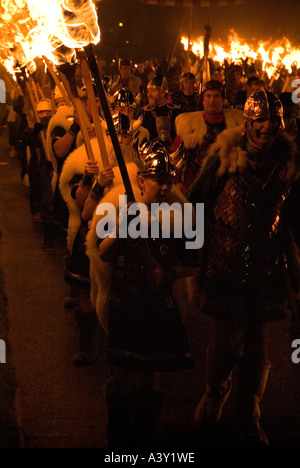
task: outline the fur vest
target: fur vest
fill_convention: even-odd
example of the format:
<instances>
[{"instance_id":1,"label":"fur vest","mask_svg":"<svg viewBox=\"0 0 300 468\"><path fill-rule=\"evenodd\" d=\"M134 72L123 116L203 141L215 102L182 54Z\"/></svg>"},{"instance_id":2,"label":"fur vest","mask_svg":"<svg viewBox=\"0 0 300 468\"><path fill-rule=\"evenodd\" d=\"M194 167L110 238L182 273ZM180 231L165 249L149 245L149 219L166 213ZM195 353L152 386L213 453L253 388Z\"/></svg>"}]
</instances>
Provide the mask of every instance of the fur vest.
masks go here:
<instances>
[{"instance_id":1,"label":"fur vest","mask_svg":"<svg viewBox=\"0 0 300 468\"><path fill-rule=\"evenodd\" d=\"M194 148L202 143L205 136L207 132L207 128L206 123L203 116L203 111L196 111L194 112L183 113L178 115L175 121L176 132L181 138L184 144L186 149L190 149ZM244 120L242 111L235 109L223 109L224 114L225 118L225 122L226 128L237 127L242 125Z\"/></svg>"},{"instance_id":2,"label":"fur vest","mask_svg":"<svg viewBox=\"0 0 300 468\"><path fill-rule=\"evenodd\" d=\"M52 144L53 136L53 132L56 127L61 127L67 132L68 132L73 122L74 108L72 107L64 106L59 108L55 115L51 118L48 125L46 138L48 151L49 159L52 163L54 169L54 173L52 181L52 187L54 192L57 182L57 160L54 154ZM82 136L80 131L77 136L76 143L77 148L82 144Z\"/></svg>"},{"instance_id":3,"label":"fur vest","mask_svg":"<svg viewBox=\"0 0 300 468\"><path fill-rule=\"evenodd\" d=\"M95 213L91 226L87 236L86 252L90 260L91 296L92 303L97 313L101 326L107 331L108 325L109 299L113 271L111 263L102 261L99 255L99 250L97 244L98 237L96 231L97 224L102 217ZM124 194L124 188L119 169L115 167L115 173L114 186L99 203L110 203L114 205L118 214L119 199L119 195ZM135 197L137 202L142 202L142 199L137 181L137 177L138 167L133 163L127 164L127 166ZM185 280L177 280L173 292L179 306L182 310L183 305L188 303L185 294ZM171 204L178 201L181 205L188 202L186 198L174 187L165 202Z\"/></svg>"}]
</instances>

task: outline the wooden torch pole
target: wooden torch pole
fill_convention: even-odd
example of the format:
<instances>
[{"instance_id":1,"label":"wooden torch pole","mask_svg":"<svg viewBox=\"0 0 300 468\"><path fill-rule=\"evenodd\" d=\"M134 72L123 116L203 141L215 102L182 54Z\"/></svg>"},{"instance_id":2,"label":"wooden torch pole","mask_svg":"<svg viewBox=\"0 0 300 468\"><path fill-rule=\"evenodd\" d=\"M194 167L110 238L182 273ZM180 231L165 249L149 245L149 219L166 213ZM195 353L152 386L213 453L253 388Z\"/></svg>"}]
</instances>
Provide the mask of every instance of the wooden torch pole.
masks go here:
<instances>
[{"instance_id":1,"label":"wooden torch pole","mask_svg":"<svg viewBox=\"0 0 300 468\"><path fill-rule=\"evenodd\" d=\"M65 88L60 81L54 69L52 64L48 58L44 56L43 55L43 59L52 78L62 94L67 106L71 107L72 105L72 101L69 96Z\"/></svg>"},{"instance_id":2,"label":"wooden torch pole","mask_svg":"<svg viewBox=\"0 0 300 468\"><path fill-rule=\"evenodd\" d=\"M35 102L30 84L26 76L25 68L21 68L22 73L23 75L27 93L32 110L37 123L41 123L36 107ZM49 162L49 157L47 145L45 136L42 130L39 134L39 135L46 158Z\"/></svg>"},{"instance_id":3,"label":"wooden torch pole","mask_svg":"<svg viewBox=\"0 0 300 468\"><path fill-rule=\"evenodd\" d=\"M102 109L105 117L112 142L118 163L125 188L126 194L127 194L128 202L135 201L135 199L132 187L125 162L123 156L116 132L105 92L94 53L93 44L90 44L84 48L88 59L89 66L93 76L97 89L101 103Z\"/></svg>"},{"instance_id":4,"label":"wooden torch pole","mask_svg":"<svg viewBox=\"0 0 300 468\"><path fill-rule=\"evenodd\" d=\"M102 159L103 167L107 167L110 165L104 139L102 127L94 92L93 86L90 73L85 54L83 50L77 50L77 55L80 62L83 78L87 89L87 93L89 101L91 105L91 111L96 133L96 136L98 141L101 159Z\"/></svg>"},{"instance_id":5,"label":"wooden torch pole","mask_svg":"<svg viewBox=\"0 0 300 468\"><path fill-rule=\"evenodd\" d=\"M87 117L81 101L79 97L78 98L78 93L75 78L75 69L76 65L72 65L67 63L59 67L59 70L65 77L70 85L73 97L73 101L75 110L79 119L79 123L82 133L83 139L87 154L89 160L94 161L95 160L90 140L87 128Z\"/></svg>"}]
</instances>

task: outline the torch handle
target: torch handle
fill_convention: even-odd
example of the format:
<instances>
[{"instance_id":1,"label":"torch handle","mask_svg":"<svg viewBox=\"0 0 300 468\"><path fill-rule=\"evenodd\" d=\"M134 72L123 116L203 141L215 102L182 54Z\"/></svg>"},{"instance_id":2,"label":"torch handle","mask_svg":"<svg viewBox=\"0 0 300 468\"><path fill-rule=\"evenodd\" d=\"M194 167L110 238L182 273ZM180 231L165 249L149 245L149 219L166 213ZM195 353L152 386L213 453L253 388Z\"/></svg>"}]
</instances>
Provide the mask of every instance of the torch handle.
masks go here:
<instances>
[{"instance_id":1,"label":"torch handle","mask_svg":"<svg viewBox=\"0 0 300 468\"><path fill-rule=\"evenodd\" d=\"M91 110L97 138L99 146L100 153L103 165L103 167L107 167L110 165L104 139L102 127L99 114L94 92L93 86L90 74L88 65L83 51L77 51L78 58L80 59L80 62L83 78L86 85L89 101L91 105Z\"/></svg>"},{"instance_id":2,"label":"torch handle","mask_svg":"<svg viewBox=\"0 0 300 468\"><path fill-rule=\"evenodd\" d=\"M73 72L75 68L69 67L65 67L65 70L60 71L60 75L64 84L66 90L69 84L72 94L72 101L77 115L79 120L79 124L81 129L83 140L86 150L88 159L95 162L95 160L88 132L88 126L91 126L82 103L78 96L77 85L76 87L75 77ZM65 73L69 74L67 77Z\"/></svg>"},{"instance_id":3,"label":"torch handle","mask_svg":"<svg viewBox=\"0 0 300 468\"><path fill-rule=\"evenodd\" d=\"M113 122L112 116L110 111L105 92L101 78L99 72L98 66L95 57L93 49L93 44L90 44L84 48L84 49L88 58L88 62L96 85L101 103L102 109L105 117L112 142L118 163L129 202L135 200L132 187L125 162L122 153Z\"/></svg>"},{"instance_id":4,"label":"torch handle","mask_svg":"<svg viewBox=\"0 0 300 468\"><path fill-rule=\"evenodd\" d=\"M47 67L50 74L54 81L54 82L57 86L62 94L67 106L71 107L72 103L67 92L62 84L58 78L57 74L55 72L53 67L51 63L48 59L47 57L43 56L43 59Z\"/></svg>"}]
</instances>

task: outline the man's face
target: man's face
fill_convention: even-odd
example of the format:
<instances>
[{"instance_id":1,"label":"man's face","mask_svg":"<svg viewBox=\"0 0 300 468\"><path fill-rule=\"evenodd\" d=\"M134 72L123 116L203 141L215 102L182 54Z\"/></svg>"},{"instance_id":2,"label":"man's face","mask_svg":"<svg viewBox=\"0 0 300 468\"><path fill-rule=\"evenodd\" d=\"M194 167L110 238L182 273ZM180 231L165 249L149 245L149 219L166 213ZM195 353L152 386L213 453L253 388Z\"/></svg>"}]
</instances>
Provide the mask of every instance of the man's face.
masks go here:
<instances>
[{"instance_id":1,"label":"man's face","mask_svg":"<svg viewBox=\"0 0 300 468\"><path fill-rule=\"evenodd\" d=\"M280 126L280 122L279 118L270 120L257 119L251 123L252 128L248 134L251 146L259 150L265 149L271 146L275 140Z\"/></svg>"},{"instance_id":2,"label":"man's face","mask_svg":"<svg viewBox=\"0 0 300 468\"><path fill-rule=\"evenodd\" d=\"M234 70L234 76L237 87L241 82L242 78L242 73L240 71L236 70L235 72Z\"/></svg>"},{"instance_id":3,"label":"man's face","mask_svg":"<svg viewBox=\"0 0 300 468\"><path fill-rule=\"evenodd\" d=\"M164 202L172 190L172 186L174 181L171 177L165 176L142 176L138 176L138 181L139 185L143 192L143 197L145 202L149 204L152 203L160 203Z\"/></svg>"},{"instance_id":4,"label":"man's face","mask_svg":"<svg viewBox=\"0 0 300 468\"><path fill-rule=\"evenodd\" d=\"M130 76L131 71L131 67L130 66L126 66L122 65L120 68L120 72L121 80L128 80Z\"/></svg>"},{"instance_id":5,"label":"man's face","mask_svg":"<svg viewBox=\"0 0 300 468\"><path fill-rule=\"evenodd\" d=\"M132 121L134 117L135 110L133 107L127 106L116 106L114 109L114 113L118 113L120 112L125 115Z\"/></svg>"},{"instance_id":6,"label":"man's face","mask_svg":"<svg viewBox=\"0 0 300 468\"><path fill-rule=\"evenodd\" d=\"M182 83L182 86L183 92L186 96L190 96L194 93L195 89L195 80L185 79L184 79Z\"/></svg>"},{"instance_id":7,"label":"man's face","mask_svg":"<svg viewBox=\"0 0 300 468\"><path fill-rule=\"evenodd\" d=\"M119 143L124 146L129 146L131 144L132 140L132 136L130 135L122 134L118 133L117 135Z\"/></svg>"},{"instance_id":8,"label":"man's face","mask_svg":"<svg viewBox=\"0 0 300 468\"><path fill-rule=\"evenodd\" d=\"M254 93L258 92L261 87L261 85L253 83L253 84L250 85L249 90L249 95L253 94Z\"/></svg>"},{"instance_id":9,"label":"man's face","mask_svg":"<svg viewBox=\"0 0 300 468\"><path fill-rule=\"evenodd\" d=\"M204 93L203 100L203 107L205 112L210 115L216 115L221 113L223 108L223 99L220 91L218 90L208 90Z\"/></svg>"},{"instance_id":10,"label":"man's face","mask_svg":"<svg viewBox=\"0 0 300 468\"><path fill-rule=\"evenodd\" d=\"M149 87L151 88L148 88L147 92L149 103L151 106L155 106L160 105L164 103L166 99L165 98L165 93L160 90L159 89L154 87Z\"/></svg>"}]
</instances>

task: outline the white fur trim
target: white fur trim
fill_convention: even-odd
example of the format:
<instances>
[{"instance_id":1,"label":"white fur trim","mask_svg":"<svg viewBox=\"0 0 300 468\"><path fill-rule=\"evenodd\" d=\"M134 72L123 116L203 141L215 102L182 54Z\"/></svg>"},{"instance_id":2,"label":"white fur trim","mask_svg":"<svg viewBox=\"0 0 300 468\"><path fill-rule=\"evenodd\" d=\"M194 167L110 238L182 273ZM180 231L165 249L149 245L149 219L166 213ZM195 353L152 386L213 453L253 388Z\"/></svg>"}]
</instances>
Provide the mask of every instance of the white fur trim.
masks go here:
<instances>
[{"instance_id":1,"label":"white fur trim","mask_svg":"<svg viewBox=\"0 0 300 468\"><path fill-rule=\"evenodd\" d=\"M202 143L203 139L207 132L207 127L205 121L203 117L203 111L194 111L196 112L191 112L179 114L175 120L176 131L183 141L186 148L189 149L193 148ZM226 128L238 127L242 125L244 120L242 111L237 109L223 109L225 120Z\"/></svg>"},{"instance_id":2,"label":"white fur trim","mask_svg":"<svg viewBox=\"0 0 300 468\"><path fill-rule=\"evenodd\" d=\"M225 129L222 133L219 134L216 140L211 146L208 153L208 157L215 154L218 154L221 163L217 174L222 175L226 173L234 173L239 168L245 167L247 164L247 152L241 148L243 135L245 130L243 126L241 127ZM295 160L294 162L296 150L295 144L287 133L279 132L272 150L273 151L278 153L278 160L282 160L286 165L288 170L287 175L287 180L293 180L296 176Z\"/></svg>"}]
</instances>

